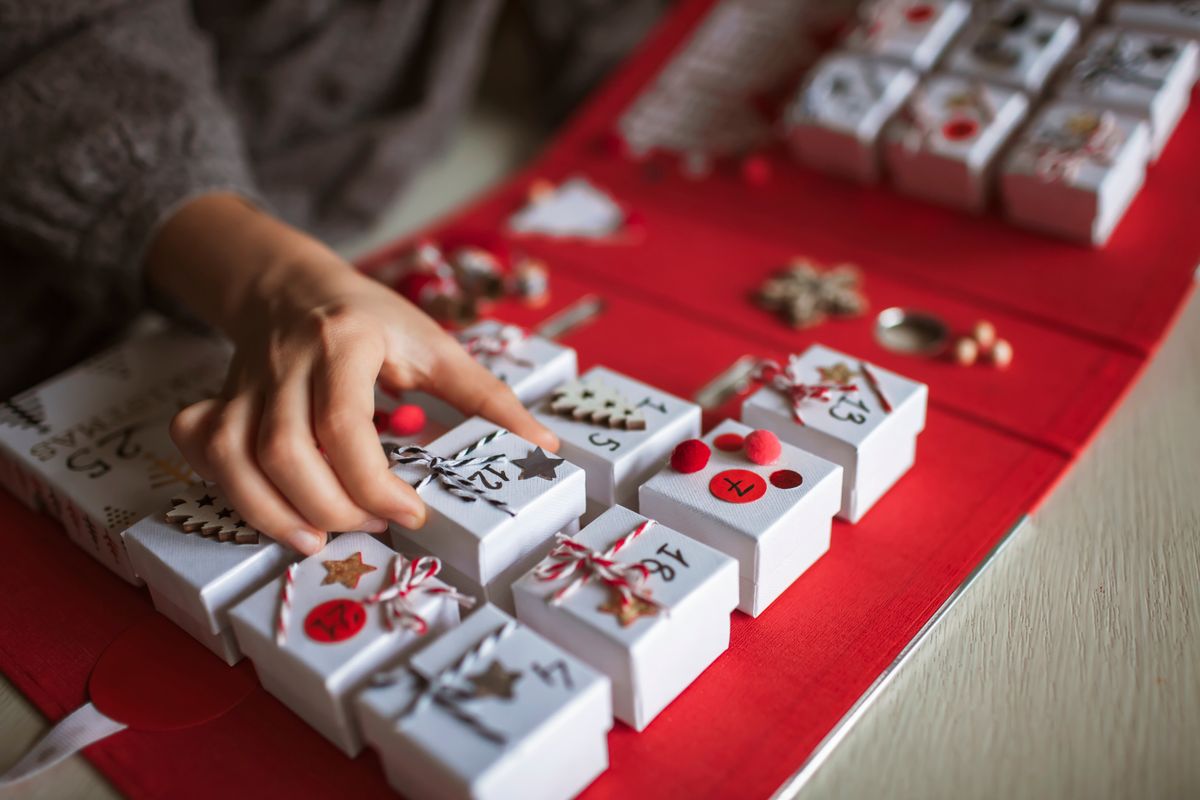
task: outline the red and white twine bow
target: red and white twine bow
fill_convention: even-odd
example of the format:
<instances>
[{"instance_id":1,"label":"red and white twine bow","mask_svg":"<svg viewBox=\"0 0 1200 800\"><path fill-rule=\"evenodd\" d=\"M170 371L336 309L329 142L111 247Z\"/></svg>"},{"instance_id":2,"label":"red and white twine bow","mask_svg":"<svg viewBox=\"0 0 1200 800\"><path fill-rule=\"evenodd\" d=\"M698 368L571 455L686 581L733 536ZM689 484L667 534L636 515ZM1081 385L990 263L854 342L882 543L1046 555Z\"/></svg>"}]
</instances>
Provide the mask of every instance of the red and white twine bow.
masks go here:
<instances>
[{"instance_id":1,"label":"red and white twine bow","mask_svg":"<svg viewBox=\"0 0 1200 800\"><path fill-rule=\"evenodd\" d=\"M801 407L806 400L830 403L832 392L858 392L857 384L839 384L820 382L814 384L804 383L800 378L801 369L798 357L794 355L790 357L786 369L773 360L764 360L757 366L752 374L752 380L762 383L783 394L791 403L793 417L797 424L805 425L801 413Z\"/></svg>"},{"instance_id":2,"label":"red and white twine bow","mask_svg":"<svg viewBox=\"0 0 1200 800\"><path fill-rule=\"evenodd\" d=\"M511 349L525 340L527 335L520 327L513 325L504 325L493 332L481 333L471 336L462 342L463 346L470 355L478 360L490 360L498 358L504 358L514 364L524 367L533 367L532 362L517 357L512 354Z\"/></svg>"},{"instance_id":3,"label":"red and white twine bow","mask_svg":"<svg viewBox=\"0 0 1200 800\"><path fill-rule=\"evenodd\" d=\"M411 560L398 553L392 560L389 580L382 589L364 600L364 605L381 605L386 628L390 631L398 625L423 636L429 629L429 624L416 609L423 598L442 597L453 600L466 608L473 607L475 599L448 586L428 583L443 569L440 560L429 556Z\"/></svg>"},{"instance_id":4,"label":"red and white twine bow","mask_svg":"<svg viewBox=\"0 0 1200 800\"><path fill-rule=\"evenodd\" d=\"M619 552L657 522L651 519L643 522L626 535L619 538L604 552L593 550L564 534L557 534L557 545L534 570L535 577L545 582L575 577L548 597L549 604L558 605L578 590L590 579L595 578L620 596L620 604L625 607L635 599L662 609L661 605L651 597L644 585L650 574L645 565L619 562L615 557Z\"/></svg>"},{"instance_id":5,"label":"red and white twine bow","mask_svg":"<svg viewBox=\"0 0 1200 800\"><path fill-rule=\"evenodd\" d=\"M1095 120L1095 124L1086 131L1068 129L1047 135L1033 142L1034 158L1034 169L1037 175L1047 182L1058 180L1073 180L1086 162L1091 161L1104 165L1110 163L1114 150L1123 140L1123 135L1116 123L1116 118L1111 112L1104 112Z\"/></svg>"}]
</instances>

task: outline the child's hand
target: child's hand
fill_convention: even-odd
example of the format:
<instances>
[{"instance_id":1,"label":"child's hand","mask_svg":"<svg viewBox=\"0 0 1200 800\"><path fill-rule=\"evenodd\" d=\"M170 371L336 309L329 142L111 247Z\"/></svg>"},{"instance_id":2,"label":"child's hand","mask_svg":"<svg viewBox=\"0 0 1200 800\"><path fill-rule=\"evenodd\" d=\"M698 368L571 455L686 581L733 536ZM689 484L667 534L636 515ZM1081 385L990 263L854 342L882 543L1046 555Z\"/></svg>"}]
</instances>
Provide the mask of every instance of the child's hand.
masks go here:
<instances>
[{"instance_id":1,"label":"child's hand","mask_svg":"<svg viewBox=\"0 0 1200 800\"><path fill-rule=\"evenodd\" d=\"M468 415L478 414L546 448L557 449L557 439L528 413L506 385L481 366L424 313L396 293L362 275L322 245L228 195L210 195L191 202L166 224L153 244L147 264L152 283L228 334L237 348L222 397L198 403L179 412L172 425L172 438L200 476L219 484L242 515L257 529L309 555L324 545L325 531L356 530L383 532L389 519L412 529L424 523L424 505L409 485L390 473L373 422L375 381L392 390L419 389L438 395Z\"/></svg>"}]
</instances>

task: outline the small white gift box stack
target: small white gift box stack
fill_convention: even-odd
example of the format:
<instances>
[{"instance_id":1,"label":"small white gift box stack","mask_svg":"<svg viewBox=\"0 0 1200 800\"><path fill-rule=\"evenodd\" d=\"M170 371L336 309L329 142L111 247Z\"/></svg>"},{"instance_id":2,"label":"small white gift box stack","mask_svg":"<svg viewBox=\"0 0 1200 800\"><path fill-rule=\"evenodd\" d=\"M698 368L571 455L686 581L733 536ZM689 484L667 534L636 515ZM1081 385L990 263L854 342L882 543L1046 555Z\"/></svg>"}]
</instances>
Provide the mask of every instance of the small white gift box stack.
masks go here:
<instances>
[{"instance_id":1,"label":"small white gift box stack","mask_svg":"<svg viewBox=\"0 0 1200 800\"><path fill-rule=\"evenodd\" d=\"M877 181L880 172L878 141L883 127L905 100L918 82L916 71L885 61L851 53L836 53L825 58L811 70L805 83L785 110L786 135L797 158L813 168L865 182Z\"/></svg>"},{"instance_id":2,"label":"small white gift box stack","mask_svg":"<svg viewBox=\"0 0 1200 800\"><path fill-rule=\"evenodd\" d=\"M1080 37L1080 24L1074 17L1026 3L1001 3L983 13L981 18L970 25L946 56L943 67L952 72L1010 86L1036 96L1041 93L1053 71L1060 65Z\"/></svg>"},{"instance_id":3,"label":"small white gift box stack","mask_svg":"<svg viewBox=\"0 0 1200 800\"><path fill-rule=\"evenodd\" d=\"M843 469L835 463L783 443L779 457L769 464L754 464L743 451L744 439L753 429L732 420L725 420L702 439L712 451L706 466L694 472L682 473L673 466L666 467L640 489L640 512L737 559L739 566L739 610L757 617L830 547L832 520L842 506Z\"/></svg>"},{"instance_id":4,"label":"small white gift box stack","mask_svg":"<svg viewBox=\"0 0 1200 800\"><path fill-rule=\"evenodd\" d=\"M1143 184L1150 151L1149 126L1139 118L1072 101L1055 101L1044 106L1017 138L1003 165L1000 182L1005 212L1010 219L1032 229L1101 246L1106 242Z\"/></svg>"},{"instance_id":5,"label":"small white gift box stack","mask_svg":"<svg viewBox=\"0 0 1200 800\"><path fill-rule=\"evenodd\" d=\"M640 732L729 646L730 613L738 602L737 564L732 558L671 528L618 505L605 512L573 537L563 539L539 567L519 580L514 587L518 619L609 677L612 683L614 715Z\"/></svg>"},{"instance_id":6,"label":"small white gift box stack","mask_svg":"<svg viewBox=\"0 0 1200 800\"><path fill-rule=\"evenodd\" d=\"M1062 97L1091 103L1099 107L1123 112L1148 120L1151 131L1151 157L1157 160L1187 107L1196 77L1200 45L1188 40L1154 33L1108 28L1095 32L1065 73L1057 88Z\"/></svg>"},{"instance_id":7,"label":"small white gift box stack","mask_svg":"<svg viewBox=\"0 0 1200 800\"><path fill-rule=\"evenodd\" d=\"M198 484L174 496L170 510L142 519L123 534L134 569L147 584L156 608L230 665L242 659L229 623L228 610L268 581L279 576L299 555L245 525L215 486Z\"/></svg>"},{"instance_id":8,"label":"small white gift box stack","mask_svg":"<svg viewBox=\"0 0 1200 800\"><path fill-rule=\"evenodd\" d=\"M31 507L44 511L62 522L72 540L125 580L139 584L120 535L127 527L164 506L171 494L198 480L169 438L169 420L184 406L219 392L228 362L228 349L223 343L158 324L60 375L0 404L0 459L7 462L2 472L7 488Z\"/></svg>"},{"instance_id":9,"label":"small white gift box stack","mask_svg":"<svg viewBox=\"0 0 1200 800\"><path fill-rule=\"evenodd\" d=\"M575 350L515 326L488 319L456 333L459 342L476 360L511 388L521 403L529 406L543 399L556 387L575 378L577 374L577 358ZM453 427L466 419L462 413L441 399L423 392L405 392L402 401L422 407L430 419L446 427Z\"/></svg>"},{"instance_id":10,"label":"small white gift box stack","mask_svg":"<svg viewBox=\"0 0 1200 800\"><path fill-rule=\"evenodd\" d=\"M391 787L408 798L496 800L564 800L578 794L608 767L607 734L612 725L609 680L491 605L486 605L414 655L406 668L379 673L355 701L366 741L379 754Z\"/></svg>"},{"instance_id":11,"label":"small white gift box stack","mask_svg":"<svg viewBox=\"0 0 1200 800\"><path fill-rule=\"evenodd\" d=\"M741 421L752 427L773 430L781 440L844 467L840 518L856 523L912 465L915 459L916 441L926 422L927 386L821 345L813 345L801 355L790 356L789 363L767 375L763 386L744 401Z\"/></svg>"},{"instance_id":12,"label":"small white gift box stack","mask_svg":"<svg viewBox=\"0 0 1200 800\"><path fill-rule=\"evenodd\" d=\"M1194 0L1125 0L1113 4L1110 14L1112 21L1122 25L1200 40L1200 9Z\"/></svg>"},{"instance_id":13,"label":"small white gift box stack","mask_svg":"<svg viewBox=\"0 0 1200 800\"><path fill-rule=\"evenodd\" d=\"M553 545L554 534L575 525L586 508L585 475L581 468L479 418L471 418L430 444L423 452L399 450L395 454L393 472L416 486L427 507L426 524L416 532L392 525L392 544L400 550L431 554L443 560L446 578L462 590L507 609L512 609L511 583L540 560Z\"/></svg>"},{"instance_id":14,"label":"small white gift box stack","mask_svg":"<svg viewBox=\"0 0 1200 800\"><path fill-rule=\"evenodd\" d=\"M700 407L599 365L590 370L579 380L559 388L534 409L535 417L560 437L560 455L586 471L587 497L596 507L605 508L618 504L636 505L637 487L667 459L676 444L699 434L701 418Z\"/></svg>"},{"instance_id":15,"label":"small white gift box stack","mask_svg":"<svg viewBox=\"0 0 1200 800\"><path fill-rule=\"evenodd\" d=\"M375 672L400 664L423 640L457 624L462 596L435 577L440 566L435 559L408 560L366 533L339 534L319 553L288 567L280 578L269 582L229 611L240 650L253 661L261 685L347 754L354 757L363 747L351 700Z\"/></svg>"},{"instance_id":16,"label":"small white gift box stack","mask_svg":"<svg viewBox=\"0 0 1200 800\"><path fill-rule=\"evenodd\" d=\"M859 23L847 38L846 45L850 49L902 63L923 72L931 70L970 15L970 4L962 0L870 0L860 6Z\"/></svg>"},{"instance_id":17,"label":"small white gift box stack","mask_svg":"<svg viewBox=\"0 0 1200 800\"><path fill-rule=\"evenodd\" d=\"M938 74L925 78L884 133L884 156L892 182L903 192L935 202L972 211L982 211L987 206L992 175L998 154L1025 116L1028 106L1026 97L1015 89L948 74Z\"/></svg>"}]
</instances>

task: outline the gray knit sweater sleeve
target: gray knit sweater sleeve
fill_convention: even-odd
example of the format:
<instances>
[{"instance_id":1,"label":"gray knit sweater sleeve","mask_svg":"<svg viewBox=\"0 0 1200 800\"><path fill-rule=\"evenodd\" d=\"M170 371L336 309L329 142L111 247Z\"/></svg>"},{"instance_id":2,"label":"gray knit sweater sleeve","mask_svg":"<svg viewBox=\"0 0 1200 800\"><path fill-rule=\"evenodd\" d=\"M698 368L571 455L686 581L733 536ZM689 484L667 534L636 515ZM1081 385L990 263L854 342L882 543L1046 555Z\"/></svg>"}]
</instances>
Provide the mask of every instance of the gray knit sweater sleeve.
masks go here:
<instances>
[{"instance_id":1,"label":"gray knit sweater sleeve","mask_svg":"<svg viewBox=\"0 0 1200 800\"><path fill-rule=\"evenodd\" d=\"M186 200L206 192L225 189L256 196L236 123L217 95L211 46L193 24L189 3L177 0L0 0L0 244L36 265L47 284L64 294L108 298L110 313L136 308L145 301L140 261L157 227Z\"/></svg>"}]
</instances>

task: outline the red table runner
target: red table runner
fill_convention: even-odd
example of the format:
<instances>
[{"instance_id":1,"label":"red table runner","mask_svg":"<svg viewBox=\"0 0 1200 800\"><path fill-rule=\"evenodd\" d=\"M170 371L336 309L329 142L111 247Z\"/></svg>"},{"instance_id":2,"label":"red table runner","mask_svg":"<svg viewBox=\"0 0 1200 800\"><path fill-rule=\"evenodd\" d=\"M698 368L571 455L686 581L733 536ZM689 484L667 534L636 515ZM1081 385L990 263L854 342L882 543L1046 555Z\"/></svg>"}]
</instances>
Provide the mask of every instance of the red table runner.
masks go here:
<instances>
[{"instance_id":1,"label":"red table runner","mask_svg":"<svg viewBox=\"0 0 1200 800\"><path fill-rule=\"evenodd\" d=\"M533 166L433 231L499 230L532 181L584 174L641 215L645 234L632 243L592 244L531 239L515 242L552 265L552 302L538 310L503 303L497 316L531 326L591 294L604 299L604 312L562 338L579 352L583 369L599 362L687 398L742 354L779 357L819 340L930 384L930 412L914 469L856 526L835 522L832 549L756 621L735 613L731 648L641 735L619 724L610 736L611 769L587 791L592 796L765 797L791 775L1003 536L1050 490L1136 378L1188 294L1200 253L1200 112L1190 111L1110 245L1099 252L1021 232L993 216L971 217L917 203L882 188L856 186L815 174L771 153L773 179L765 186L748 185L726 164L700 182L614 156L598 146L623 110L705 14L712 0L683 4ZM222 717L189 729L152 733L128 731L88 749L87 755L120 790L134 797L289 796L382 796L389 793L374 754L348 760L260 688ZM101 651L121 632L154 612L145 593L127 586L78 550L48 522L2 494L4 614L0 614L0 670L53 720L84 702L88 676ZM797 254L861 264L874 310L893 305L925 307L959 327L987 317L1014 346L1017 359L1007 372L889 354L872 339L872 315L796 333L746 299L763 277ZM390 258L391 247L363 264L367 269ZM191 640L196 659L214 658Z\"/></svg>"}]
</instances>

